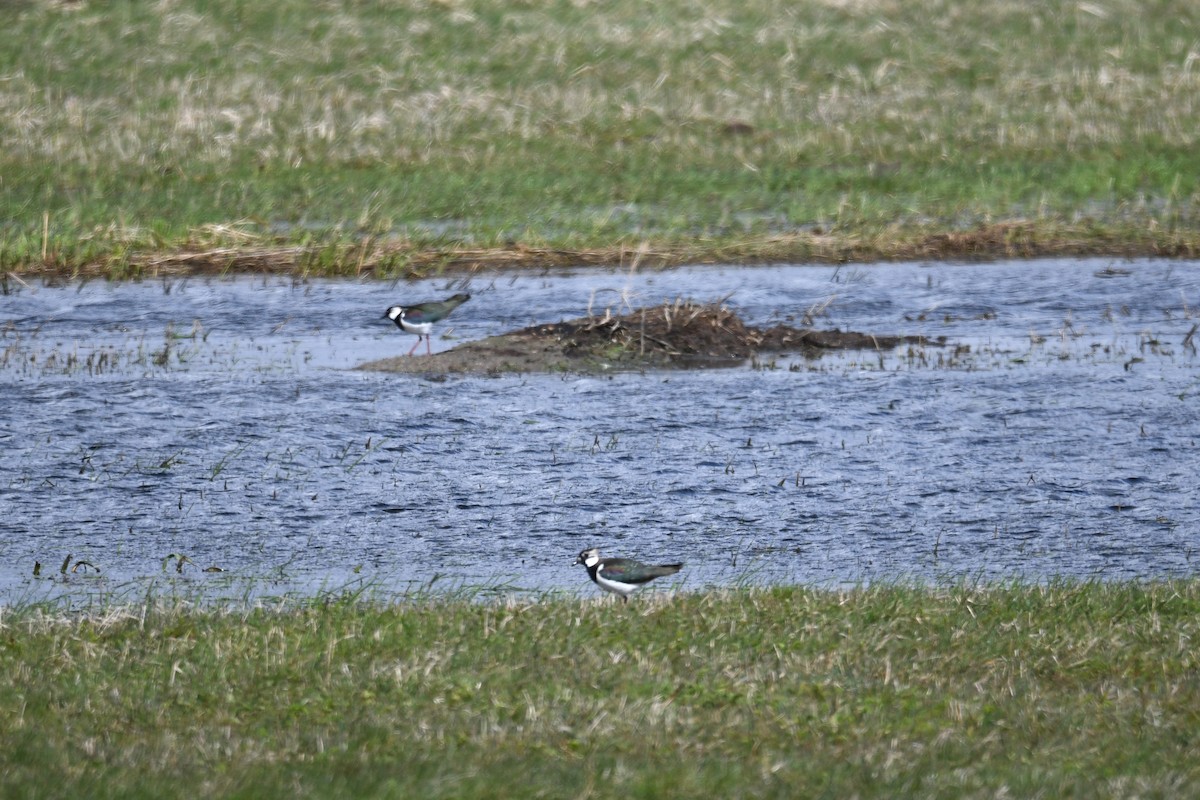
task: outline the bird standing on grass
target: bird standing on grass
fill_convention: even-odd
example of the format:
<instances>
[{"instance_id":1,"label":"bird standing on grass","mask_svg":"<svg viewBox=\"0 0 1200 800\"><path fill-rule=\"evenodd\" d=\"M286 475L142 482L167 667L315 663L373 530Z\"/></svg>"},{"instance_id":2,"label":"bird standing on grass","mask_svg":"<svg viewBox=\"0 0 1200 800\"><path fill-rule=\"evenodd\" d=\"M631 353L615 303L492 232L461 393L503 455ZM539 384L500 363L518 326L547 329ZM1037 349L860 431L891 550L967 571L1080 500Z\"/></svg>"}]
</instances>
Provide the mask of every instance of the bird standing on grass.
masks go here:
<instances>
[{"instance_id":1,"label":"bird standing on grass","mask_svg":"<svg viewBox=\"0 0 1200 800\"><path fill-rule=\"evenodd\" d=\"M457 307L471 298L470 294L460 293L441 301L428 302L407 306L394 305L388 308L384 316L390 319L403 331L417 335L419 339L407 355L413 355L423 336L427 345L427 354L431 354L430 337L433 324L445 318Z\"/></svg>"},{"instance_id":2,"label":"bird standing on grass","mask_svg":"<svg viewBox=\"0 0 1200 800\"><path fill-rule=\"evenodd\" d=\"M598 586L606 591L619 595L625 603L631 594L643 585L656 578L675 574L682 569L683 563L659 565L650 565L626 558L601 558L598 549L592 548L581 551L574 564L584 564L591 578Z\"/></svg>"}]
</instances>

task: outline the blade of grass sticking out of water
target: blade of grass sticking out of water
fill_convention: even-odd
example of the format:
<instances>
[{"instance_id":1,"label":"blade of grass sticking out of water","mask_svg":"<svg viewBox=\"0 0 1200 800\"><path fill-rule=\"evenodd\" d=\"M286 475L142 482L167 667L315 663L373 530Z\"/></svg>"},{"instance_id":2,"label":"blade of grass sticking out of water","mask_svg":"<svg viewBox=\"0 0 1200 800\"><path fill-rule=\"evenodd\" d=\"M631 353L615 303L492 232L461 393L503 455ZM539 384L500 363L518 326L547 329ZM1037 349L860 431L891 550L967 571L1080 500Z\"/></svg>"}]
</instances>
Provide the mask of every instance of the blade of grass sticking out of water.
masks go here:
<instances>
[{"instance_id":1,"label":"blade of grass sticking out of water","mask_svg":"<svg viewBox=\"0 0 1200 800\"><path fill-rule=\"evenodd\" d=\"M249 443L244 443L232 449L213 466L210 476L210 481L215 481L219 475L223 472L232 460L240 457L245 450L249 447Z\"/></svg>"}]
</instances>

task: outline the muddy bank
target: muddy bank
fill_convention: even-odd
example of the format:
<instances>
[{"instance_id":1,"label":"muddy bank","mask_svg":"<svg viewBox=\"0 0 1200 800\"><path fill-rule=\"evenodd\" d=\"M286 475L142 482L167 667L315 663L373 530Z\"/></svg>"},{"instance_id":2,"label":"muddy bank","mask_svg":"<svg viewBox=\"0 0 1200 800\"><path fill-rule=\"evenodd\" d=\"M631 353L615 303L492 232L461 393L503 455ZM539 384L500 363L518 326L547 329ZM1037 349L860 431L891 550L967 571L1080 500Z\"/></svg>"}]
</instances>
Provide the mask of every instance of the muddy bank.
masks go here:
<instances>
[{"instance_id":1,"label":"muddy bank","mask_svg":"<svg viewBox=\"0 0 1200 800\"><path fill-rule=\"evenodd\" d=\"M943 344L920 336L888 335L776 325L765 329L747 325L724 304L700 304L679 299L672 303L636 309L626 314L586 317L564 322L541 324L461 345L433 355L400 356L364 363L358 369L410 373L599 372L732 367L762 355L791 354L812 358L831 350L889 350L904 344Z\"/></svg>"}]
</instances>

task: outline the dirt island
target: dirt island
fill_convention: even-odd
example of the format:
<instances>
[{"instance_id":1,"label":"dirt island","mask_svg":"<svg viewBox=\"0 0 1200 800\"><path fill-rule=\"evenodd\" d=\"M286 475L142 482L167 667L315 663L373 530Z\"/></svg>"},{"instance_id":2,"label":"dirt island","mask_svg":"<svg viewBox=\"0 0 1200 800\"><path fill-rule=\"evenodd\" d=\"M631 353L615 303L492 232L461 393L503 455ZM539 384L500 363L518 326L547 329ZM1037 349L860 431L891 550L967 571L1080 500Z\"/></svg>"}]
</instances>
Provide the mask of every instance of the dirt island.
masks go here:
<instances>
[{"instance_id":1,"label":"dirt island","mask_svg":"<svg viewBox=\"0 0 1200 800\"><path fill-rule=\"evenodd\" d=\"M945 344L925 337L877 334L798 327L782 324L762 328L746 325L735 312L720 302L706 303L680 299L659 305L637 308L618 315L589 316L563 322L539 324L464 344L432 355L410 357L402 355L361 364L358 369L423 374L455 373L492 374L511 372L570 372L591 374L626 371L733 367L762 355L793 354L814 358L830 350L889 350L901 345Z\"/></svg>"}]
</instances>

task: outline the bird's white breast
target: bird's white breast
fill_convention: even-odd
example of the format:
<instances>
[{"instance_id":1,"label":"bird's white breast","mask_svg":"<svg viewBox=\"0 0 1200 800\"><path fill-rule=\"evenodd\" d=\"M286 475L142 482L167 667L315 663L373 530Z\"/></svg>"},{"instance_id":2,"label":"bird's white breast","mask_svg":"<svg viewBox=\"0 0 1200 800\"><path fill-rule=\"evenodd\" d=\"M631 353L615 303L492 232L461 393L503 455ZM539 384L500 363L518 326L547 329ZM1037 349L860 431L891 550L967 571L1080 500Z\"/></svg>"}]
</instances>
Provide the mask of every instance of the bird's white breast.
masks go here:
<instances>
[{"instance_id":1,"label":"bird's white breast","mask_svg":"<svg viewBox=\"0 0 1200 800\"><path fill-rule=\"evenodd\" d=\"M626 597L630 595L637 589L637 585L621 583L610 580L605 577L603 567L596 571L596 583L602 588L610 592Z\"/></svg>"},{"instance_id":2,"label":"bird's white breast","mask_svg":"<svg viewBox=\"0 0 1200 800\"><path fill-rule=\"evenodd\" d=\"M399 320L401 328L407 332L419 335L427 335L432 332L432 323L414 323L407 320L401 315Z\"/></svg>"}]
</instances>

